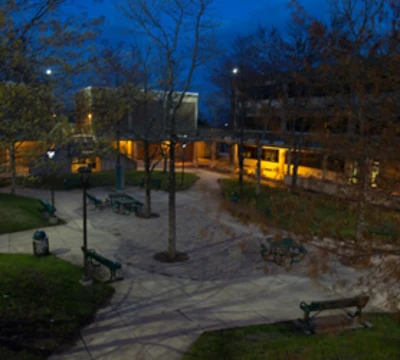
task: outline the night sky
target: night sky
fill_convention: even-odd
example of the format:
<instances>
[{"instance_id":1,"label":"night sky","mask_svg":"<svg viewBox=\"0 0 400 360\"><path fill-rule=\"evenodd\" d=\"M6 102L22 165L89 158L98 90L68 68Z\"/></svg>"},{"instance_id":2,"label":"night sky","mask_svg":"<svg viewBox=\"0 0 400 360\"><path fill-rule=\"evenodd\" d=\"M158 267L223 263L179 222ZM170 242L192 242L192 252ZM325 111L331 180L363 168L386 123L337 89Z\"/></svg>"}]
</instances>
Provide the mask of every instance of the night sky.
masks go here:
<instances>
[{"instance_id":1,"label":"night sky","mask_svg":"<svg viewBox=\"0 0 400 360\"><path fill-rule=\"evenodd\" d=\"M272 25L284 30L286 24L290 18L287 8L288 0L215 0L213 5L219 17L221 25L218 31L218 37L225 43L228 39L233 38L238 34L245 34L254 31L259 24L270 26ZM117 40L129 41L130 35L126 33L129 25L129 21L116 10L114 4L118 3L123 4L125 0L103 0L103 3L96 3L88 8L90 17L104 16L106 20L103 31L102 38L110 40ZM300 2L310 14L320 17L325 17L327 9L327 0L300 0Z\"/></svg>"},{"instance_id":2,"label":"night sky","mask_svg":"<svg viewBox=\"0 0 400 360\"><path fill-rule=\"evenodd\" d=\"M217 38L225 47L238 35L246 35L256 30L259 25L268 26L274 26L283 31L290 20L290 14L287 8L288 0L215 0L213 5L221 26L217 30ZM93 17L104 16L105 22L101 36L99 40L100 42L105 40L110 43L117 43L122 41L128 43L133 40L128 31L129 25L129 20L119 13L114 4L123 4L125 0L103 0L103 3L96 3L92 6L88 6L88 16ZM300 0L300 2L307 12L314 16L321 18L327 17L327 0ZM198 71L195 77L190 90L200 93L201 101L209 93L210 85L205 79L205 74Z\"/></svg>"}]
</instances>

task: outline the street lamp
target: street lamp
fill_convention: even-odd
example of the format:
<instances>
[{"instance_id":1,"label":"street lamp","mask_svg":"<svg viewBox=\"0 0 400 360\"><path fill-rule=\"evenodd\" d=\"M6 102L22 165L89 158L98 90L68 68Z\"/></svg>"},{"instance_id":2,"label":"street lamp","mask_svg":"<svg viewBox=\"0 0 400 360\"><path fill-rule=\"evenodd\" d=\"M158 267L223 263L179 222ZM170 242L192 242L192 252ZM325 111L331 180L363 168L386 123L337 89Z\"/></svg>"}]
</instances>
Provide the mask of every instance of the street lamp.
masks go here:
<instances>
[{"instance_id":1,"label":"street lamp","mask_svg":"<svg viewBox=\"0 0 400 360\"><path fill-rule=\"evenodd\" d=\"M54 149L50 149L47 151L47 155L49 160L51 172L51 203L53 207L54 208L55 208L54 189L54 164L53 159L55 155L55 151Z\"/></svg>"},{"instance_id":2,"label":"street lamp","mask_svg":"<svg viewBox=\"0 0 400 360\"><path fill-rule=\"evenodd\" d=\"M52 71L50 68L46 70L46 74L50 76L51 74L52 76Z\"/></svg>"},{"instance_id":3,"label":"street lamp","mask_svg":"<svg viewBox=\"0 0 400 360\"><path fill-rule=\"evenodd\" d=\"M184 179L184 170L185 154L185 150L187 145L185 140L182 144L182 164L181 181L181 185L180 183L181 188L183 187ZM185 137L186 139L186 134Z\"/></svg>"},{"instance_id":4,"label":"street lamp","mask_svg":"<svg viewBox=\"0 0 400 360\"><path fill-rule=\"evenodd\" d=\"M233 76L232 77L233 103L234 109L233 113L234 117L234 129L238 132L239 142L238 146L239 174L239 192L241 196L243 192L243 172L244 160L243 155L244 141L244 137L243 108L242 110L243 105L240 98L241 94L241 81L242 73L240 74L239 85L235 78L240 71L238 67L235 67L232 71ZM239 99L237 98L239 94Z\"/></svg>"},{"instance_id":5,"label":"street lamp","mask_svg":"<svg viewBox=\"0 0 400 360\"><path fill-rule=\"evenodd\" d=\"M91 171L91 166L83 166L78 168L78 172L79 172L83 189L83 238L84 260L84 274L81 280L81 284L87 286L92 284L88 271L87 246L87 193L86 193L89 182Z\"/></svg>"}]
</instances>

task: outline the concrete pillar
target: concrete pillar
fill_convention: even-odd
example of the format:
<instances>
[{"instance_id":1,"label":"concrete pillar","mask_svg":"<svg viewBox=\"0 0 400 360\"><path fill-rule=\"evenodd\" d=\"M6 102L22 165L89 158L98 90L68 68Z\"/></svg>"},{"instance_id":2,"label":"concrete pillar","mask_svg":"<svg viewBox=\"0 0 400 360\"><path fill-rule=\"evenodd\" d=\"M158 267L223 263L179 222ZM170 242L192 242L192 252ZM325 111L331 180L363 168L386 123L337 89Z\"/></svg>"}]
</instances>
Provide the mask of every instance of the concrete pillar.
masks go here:
<instances>
[{"instance_id":1,"label":"concrete pillar","mask_svg":"<svg viewBox=\"0 0 400 360\"><path fill-rule=\"evenodd\" d=\"M215 141L214 140L211 144L211 161L210 166L213 167L216 165L217 155L217 142Z\"/></svg>"},{"instance_id":2,"label":"concrete pillar","mask_svg":"<svg viewBox=\"0 0 400 360\"><path fill-rule=\"evenodd\" d=\"M279 167L280 171L279 175L280 179L283 179L285 174L285 161L286 151L280 149L279 152Z\"/></svg>"},{"instance_id":3,"label":"concrete pillar","mask_svg":"<svg viewBox=\"0 0 400 360\"><path fill-rule=\"evenodd\" d=\"M238 166L238 144L234 143L230 144L230 164L232 171L235 171Z\"/></svg>"},{"instance_id":4,"label":"concrete pillar","mask_svg":"<svg viewBox=\"0 0 400 360\"><path fill-rule=\"evenodd\" d=\"M198 146L199 146L198 142L195 141L193 144L193 157L192 162L194 167L198 167L199 163L198 162Z\"/></svg>"},{"instance_id":5,"label":"concrete pillar","mask_svg":"<svg viewBox=\"0 0 400 360\"><path fill-rule=\"evenodd\" d=\"M138 143L139 142L135 141L131 144L133 144L133 158L136 162L138 159Z\"/></svg>"},{"instance_id":6,"label":"concrete pillar","mask_svg":"<svg viewBox=\"0 0 400 360\"><path fill-rule=\"evenodd\" d=\"M289 150L288 149L286 153L287 155L287 170L286 174L290 176L291 174L291 151Z\"/></svg>"}]
</instances>

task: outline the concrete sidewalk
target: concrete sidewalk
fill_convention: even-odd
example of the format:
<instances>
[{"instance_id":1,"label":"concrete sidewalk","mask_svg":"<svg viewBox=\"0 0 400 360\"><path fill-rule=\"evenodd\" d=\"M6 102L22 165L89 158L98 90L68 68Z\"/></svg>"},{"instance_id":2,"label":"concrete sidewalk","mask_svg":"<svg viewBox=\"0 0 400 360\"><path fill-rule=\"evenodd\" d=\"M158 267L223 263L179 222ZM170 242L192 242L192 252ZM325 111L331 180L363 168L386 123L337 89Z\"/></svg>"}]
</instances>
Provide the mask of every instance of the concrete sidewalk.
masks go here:
<instances>
[{"instance_id":1,"label":"concrete sidewalk","mask_svg":"<svg viewBox=\"0 0 400 360\"><path fill-rule=\"evenodd\" d=\"M217 179L224 175L196 169L201 178L192 189L177 194L178 234L178 250L187 252L192 259L186 263L153 265L152 254L166 248L167 210L167 194L160 191L152 191L153 209L161 215L158 219L141 219L134 216L116 215L109 210L89 210L88 237L89 246L110 259L116 259L122 262L124 280L113 284L116 292L109 305L99 311L93 323L82 330L77 344L66 353L54 355L51 359L180 359L203 331L294 319L302 315L299 302L338 297L332 290L333 277L326 277L323 282L313 281L298 265L289 271L275 265L269 265L268 274L264 274L257 261L263 263L257 250L254 257L247 257L240 252L235 239L240 238L251 240L259 236L265 236L255 227L242 225L227 214L217 211L220 194ZM67 192L56 192L56 202L57 212L68 224L44 229L49 235L51 252L77 265L82 266L82 194L79 189ZM0 253L20 252L32 253L32 230L0 236ZM21 189L18 194L47 199L50 195L49 191ZM143 201L143 191L136 188L129 188L125 191ZM91 189L96 196L105 197L112 190L105 188ZM199 259L204 262L202 267L197 265ZM207 232L198 227L200 221ZM229 274L220 269L227 269L229 264ZM241 269L245 263L249 267ZM231 233L225 234L226 228Z\"/></svg>"}]
</instances>

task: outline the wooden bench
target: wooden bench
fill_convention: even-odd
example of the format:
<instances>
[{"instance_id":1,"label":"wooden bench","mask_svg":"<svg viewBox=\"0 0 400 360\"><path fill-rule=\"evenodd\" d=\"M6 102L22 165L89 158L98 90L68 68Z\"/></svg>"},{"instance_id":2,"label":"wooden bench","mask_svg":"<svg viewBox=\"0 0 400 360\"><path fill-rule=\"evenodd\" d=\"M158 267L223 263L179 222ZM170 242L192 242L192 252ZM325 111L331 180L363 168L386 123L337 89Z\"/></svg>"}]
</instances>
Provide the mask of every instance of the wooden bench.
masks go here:
<instances>
[{"instance_id":1,"label":"wooden bench","mask_svg":"<svg viewBox=\"0 0 400 360\"><path fill-rule=\"evenodd\" d=\"M351 298L346 298L333 300L319 301L314 301L309 304L302 302L300 303L300 307L304 314L303 322L312 330L314 326L313 325L311 320L316 317L319 313L325 310L345 309L355 307L357 311L353 312L347 311L347 315L353 320L356 316L360 321L362 309L365 307L369 300L369 297L365 295L361 295ZM310 318L310 312L318 312L314 316Z\"/></svg>"},{"instance_id":2,"label":"wooden bench","mask_svg":"<svg viewBox=\"0 0 400 360\"><path fill-rule=\"evenodd\" d=\"M40 210L43 212L49 217L53 217L55 216L56 208L52 206L49 202L41 199L39 199L39 201L41 204L43 208Z\"/></svg>"},{"instance_id":3,"label":"wooden bench","mask_svg":"<svg viewBox=\"0 0 400 360\"><path fill-rule=\"evenodd\" d=\"M149 181L150 183L150 187L153 189L155 189L159 190L161 188L162 180L160 179L150 179ZM145 186L145 179L142 179L140 183L140 186L143 187Z\"/></svg>"},{"instance_id":4,"label":"wooden bench","mask_svg":"<svg viewBox=\"0 0 400 360\"><path fill-rule=\"evenodd\" d=\"M298 244L290 238L284 238L280 240L275 240L272 238L266 238L269 245L269 250L264 244L260 244L260 252L263 259L267 261L272 261L279 265L283 264L285 258L289 258L291 264L299 262L306 256L307 250L303 246Z\"/></svg>"},{"instance_id":5,"label":"wooden bench","mask_svg":"<svg viewBox=\"0 0 400 360\"><path fill-rule=\"evenodd\" d=\"M87 196L88 198L90 203L94 205L96 209L103 209L109 204L108 201L104 202L103 201L88 193L87 192Z\"/></svg>"},{"instance_id":6,"label":"wooden bench","mask_svg":"<svg viewBox=\"0 0 400 360\"><path fill-rule=\"evenodd\" d=\"M122 278L118 273L121 268L121 264L118 262L114 262L104 257L99 254L93 249L89 249L85 251L84 247L80 247L85 255L90 261L92 266L98 266L101 264L108 268L110 272L110 277L108 281L109 282L113 281L114 280L121 280Z\"/></svg>"}]
</instances>

